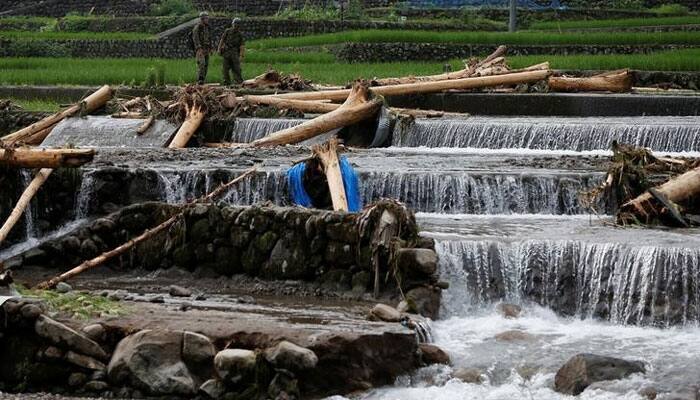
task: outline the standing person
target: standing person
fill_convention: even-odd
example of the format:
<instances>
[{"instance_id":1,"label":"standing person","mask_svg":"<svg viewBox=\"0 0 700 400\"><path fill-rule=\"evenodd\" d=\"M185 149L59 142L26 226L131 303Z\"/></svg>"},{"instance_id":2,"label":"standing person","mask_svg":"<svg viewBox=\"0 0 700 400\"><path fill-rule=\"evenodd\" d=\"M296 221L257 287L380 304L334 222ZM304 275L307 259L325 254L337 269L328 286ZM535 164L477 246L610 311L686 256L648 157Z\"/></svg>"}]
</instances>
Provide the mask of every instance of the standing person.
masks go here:
<instances>
[{"instance_id":1,"label":"standing person","mask_svg":"<svg viewBox=\"0 0 700 400\"><path fill-rule=\"evenodd\" d=\"M245 54L245 46L243 36L239 29L240 21L239 17L232 20L232 27L225 30L218 45L218 50L223 58L223 84L228 87L231 83L229 71L233 71L233 78L236 83L243 82L240 63Z\"/></svg>"},{"instance_id":2,"label":"standing person","mask_svg":"<svg viewBox=\"0 0 700 400\"><path fill-rule=\"evenodd\" d=\"M210 33L208 12L200 12L200 22L193 28L192 37L194 46L196 53L196 58L198 73L198 84L202 85L205 82L208 69L209 58L212 48L212 43Z\"/></svg>"}]
</instances>

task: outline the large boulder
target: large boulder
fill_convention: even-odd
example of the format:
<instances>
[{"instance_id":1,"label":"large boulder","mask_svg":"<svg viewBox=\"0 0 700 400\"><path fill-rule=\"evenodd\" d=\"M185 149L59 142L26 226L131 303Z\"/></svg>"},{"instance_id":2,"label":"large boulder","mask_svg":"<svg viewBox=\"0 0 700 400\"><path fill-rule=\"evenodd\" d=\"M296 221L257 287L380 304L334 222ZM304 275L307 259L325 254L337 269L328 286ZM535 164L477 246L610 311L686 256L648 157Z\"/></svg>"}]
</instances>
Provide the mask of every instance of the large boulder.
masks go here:
<instances>
[{"instance_id":1,"label":"large boulder","mask_svg":"<svg viewBox=\"0 0 700 400\"><path fill-rule=\"evenodd\" d=\"M555 390L561 393L573 395L578 395L594 382L623 379L634 373L642 373L646 372L643 362L637 361L629 361L622 359L591 354L578 354L569 360L565 365L560 368L555 377Z\"/></svg>"},{"instance_id":2,"label":"large boulder","mask_svg":"<svg viewBox=\"0 0 700 400\"><path fill-rule=\"evenodd\" d=\"M106 360L108 357L104 350L95 342L84 335L63 324L53 320L45 315L40 315L35 322L35 330L38 335L59 346L70 349L82 354L96 358L100 360Z\"/></svg>"},{"instance_id":3,"label":"large boulder","mask_svg":"<svg viewBox=\"0 0 700 400\"><path fill-rule=\"evenodd\" d=\"M372 319L384 321L389 322L399 322L401 318L401 313L396 309L390 306L381 303L376 305L370 312L370 318Z\"/></svg>"},{"instance_id":4,"label":"large boulder","mask_svg":"<svg viewBox=\"0 0 700 400\"><path fill-rule=\"evenodd\" d=\"M401 249L397 252L398 262L402 270L413 276L431 277L436 273L438 265L438 257L435 251L430 249L412 248L408 249Z\"/></svg>"},{"instance_id":5,"label":"large boulder","mask_svg":"<svg viewBox=\"0 0 700 400\"><path fill-rule=\"evenodd\" d=\"M223 380L234 384L251 376L254 372L256 364L256 355L254 351L241 349L228 349L218 352L214 359L214 366L219 377Z\"/></svg>"},{"instance_id":6,"label":"large boulder","mask_svg":"<svg viewBox=\"0 0 700 400\"><path fill-rule=\"evenodd\" d=\"M264 354L267 361L278 368L294 371L300 371L314 368L318 362L318 358L312 350L302 347L287 341L283 341L271 348L266 349Z\"/></svg>"},{"instance_id":7,"label":"large boulder","mask_svg":"<svg viewBox=\"0 0 700 400\"><path fill-rule=\"evenodd\" d=\"M425 343L421 343L419 346L422 361L427 365L436 364L441 364L450 365L450 358L448 354L443 350L437 346L430 344Z\"/></svg>"},{"instance_id":8,"label":"large boulder","mask_svg":"<svg viewBox=\"0 0 700 400\"><path fill-rule=\"evenodd\" d=\"M421 315L436 320L439 318L439 312L441 296L441 290L430 287L422 286L410 290L406 294L406 300L412 310Z\"/></svg>"},{"instance_id":9,"label":"large boulder","mask_svg":"<svg viewBox=\"0 0 700 400\"><path fill-rule=\"evenodd\" d=\"M108 376L110 381L114 386L126 383L154 395L194 395L199 386L196 378L189 370L182 358L183 332L167 331L144 330L124 338L117 346L108 367Z\"/></svg>"}]
</instances>

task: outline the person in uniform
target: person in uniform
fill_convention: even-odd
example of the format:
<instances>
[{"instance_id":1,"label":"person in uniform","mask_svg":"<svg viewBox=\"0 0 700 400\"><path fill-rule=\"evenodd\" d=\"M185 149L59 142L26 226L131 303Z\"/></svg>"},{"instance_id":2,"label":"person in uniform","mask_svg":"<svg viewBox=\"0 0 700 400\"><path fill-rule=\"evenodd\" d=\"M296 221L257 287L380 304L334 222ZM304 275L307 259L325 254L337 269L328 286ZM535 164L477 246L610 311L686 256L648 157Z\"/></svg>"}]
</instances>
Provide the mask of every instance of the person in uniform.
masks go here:
<instances>
[{"instance_id":1,"label":"person in uniform","mask_svg":"<svg viewBox=\"0 0 700 400\"><path fill-rule=\"evenodd\" d=\"M209 18L207 12L200 12L200 22L193 28L192 37L196 55L196 59L198 72L197 76L198 84L204 84L208 70L209 57L212 47L209 25Z\"/></svg>"},{"instance_id":2,"label":"person in uniform","mask_svg":"<svg viewBox=\"0 0 700 400\"><path fill-rule=\"evenodd\" d=\"M241 61L244 56L245 48L243 36L239 28L240 20L236 17L232 22L232 26L224 31L218 46L218 51L223 58L223 84L227 86L231 84L229 72L233 73L234 82L239 83L243 81L241 70Z\"/></svg>"}]
</instances>

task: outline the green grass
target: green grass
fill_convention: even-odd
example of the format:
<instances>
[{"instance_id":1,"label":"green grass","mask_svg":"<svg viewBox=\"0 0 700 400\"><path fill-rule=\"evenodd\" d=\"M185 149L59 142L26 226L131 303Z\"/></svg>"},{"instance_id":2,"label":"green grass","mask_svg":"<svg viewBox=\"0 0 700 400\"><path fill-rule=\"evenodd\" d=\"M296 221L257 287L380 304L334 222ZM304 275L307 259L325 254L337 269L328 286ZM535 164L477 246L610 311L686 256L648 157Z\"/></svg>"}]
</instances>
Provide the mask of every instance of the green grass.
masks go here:
<instances>
[{"instance_id":1,"label":"green grass","mask_svg":"<svg viewBox=\"0 0 700 400\"><path fill-rule=\"evenodd\" d=\"M68 40L79 40L83 39L98 40L127 40L154 39L153 35L144 33L124 32L55 32L51 31L41 32L17 31L0 31L0 38L23 39L30 39L34 40L39 39Z\"/></svg>"},{"instance_id":2,"label":"green grass","mask_svg":"<svg viewBox=\"0 0 700 400\"><path fill-rule=\"evenodd\" d=\"M700 71L700 49L687 49L646 54L632 55L580 55L560 56L544 55L508 57L509 64L515 68L520 68L546 61L550 61L551 67L557 69L600 70L612 70L626 68L645 70L678 71Z\"/></svg>"},{"instance_id":3,"label":"green grass","mask_svg":"<svg viewBox=\"0 0 700 400\"><path fill-rule=\"evenodd\" d=\"M602 45L627 44L700 44L700 32L662 32L658 33L646 32L596 32L584 33L524 32L511 33L505 32L441 32L390 30L362 30L297 37L275 38L252 41L248 43L249 48L266 49L295 47L334 45L351 42L360 43L385 42L480 44L491 44L495 45L506 44L539 45L556 44L598 44Z\"/></svg>"},{"instance_id":4,"label":"green grass","mask_svg":"<svg viewBox=\"0 0 700 400\"><path fill-rule=\"evenodd\" d=\"M9 98L13 103L20 106L27 111L47 111L54 112L60 110L60 105L56 102L48 100L37 99L27 100L23 99L19 99Z\"/></svg>"},{"instance_id":5,"label":"green grass","mask_svg":"<svg viewBox=\"0 0 700 400\"><path fill-rule=\"evenodd\" d=\"M687 25L700 24L700 16L679 16L675 17L645 18L614 19L596 20L549 21L541 22L536 22L530 25L530 29L543 30L554 30L608 28L623 28L632 27L655 26Z\"/></svg>"},{"instance_id":6,"label":"green grass","mask_svg":"<svg viewBox=\"0 0 700 400\"><path fill-rule=\"evenodd\" d=\"M0 84L94 85L105 84L139 84L145 80L149 68L158 64L164 64L166 82L170 84L182 84L195 81L196 69L195 60L135 59L83 59L61 58L0 58ZM336 63L331 55L322 53L280 53L251 51L243 64L244 78L250 78L262 73L271 67L285 73L300 73L306 78L320 83L343 84L358 78L391 77L411 75L425 75L441 73L444 62L355 63ZM700 71L700 49L688 49L640 55L609 55L589 56L585 55L559 56L546 55L509 57L509 62L515 69L549 60L554 69L610 69L629 68L647 70ZM221 80L221 57L212 57L208 80L215 83ZM452 60L454 70L462 68L460 60Z\"/></svg>"},{"instance_id":7,"label":"green grass","mask_svg":"<svg viewBox=\"0 0 700 400\"><path fill-rule=\"evenodd\" d=\"M116 316L125 314L126 311L119 303L112 301L107 298L77 291L73 291L63 294L57 292L52 290L36 290L23 288L19 288L20 293L24 296L40 298L46 303L50 311L58 312L68 314L74 318L87 319L93 317Z\"/></svg>"}]
</instances>

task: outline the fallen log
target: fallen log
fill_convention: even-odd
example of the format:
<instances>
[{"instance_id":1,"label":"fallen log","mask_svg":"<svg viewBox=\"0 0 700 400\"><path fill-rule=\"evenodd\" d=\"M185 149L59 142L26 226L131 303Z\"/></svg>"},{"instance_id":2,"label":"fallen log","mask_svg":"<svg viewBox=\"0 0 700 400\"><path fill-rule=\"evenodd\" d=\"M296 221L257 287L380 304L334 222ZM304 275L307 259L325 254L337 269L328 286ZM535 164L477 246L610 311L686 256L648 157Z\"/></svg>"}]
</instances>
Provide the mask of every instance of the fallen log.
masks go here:
<instances>
[{"instance_id":1,"label":"fallen log","mask_svg":"<svg viewBox=\"0 0 700 400\"><path fill-rule=\"evenodd\" d=\"M104 263L110 259L120 255L142 242L169 228L183 216L186 208L199 203L207 202L218 196L231 187L256 171L256 168L251 168L236 178L221 186L205 196L194 200L184 205L182 210L154 228L145 230L142 234L137 237L130 240L114 249L104 253L90 260L85 261L76 267L66 272L47 281L42 282L35 287L37 289L47 289L55 287L57 284L77 275L87 270L98 266Z\"/></svg>"},{"instance_id":2,"label":"fallen log","mask_svg":"<svg viewBox=\"0 0 700 400\"><path fill-rule=\"evenodd\" d=\"M140 135L144 134L153 124L155 120L155 116L150 116L149 118L145 120L143 124L141 124L137 130L137 134Z\"/></svg>"},{"instance_id":3,"label":"fallen log","mask_svg":"<svg viewBox=\"0 0 700 400\"><path fill-rule=\"evenodd\" d=\"M700 167L698 167L675 177L660 185L655 188L648 190L634 199L629 201L621 206L619 215L624 223L635 219L644 223L648 223L655 218L663 215L668 212L678 215L678 205L694 198L700 198Z\"/></svg>"},{"instance_id":4,"label":"fallen log","mask_svg":"<svg viewBox=\"0 0 700 400\"><path fill-rule=\"evenodd\" d=\"M0 243L2 243L7 237L11 230L18 221L24 212L34 196L39 189L48 178L53 171L51 168L43 168L37 172L34 178L22 194L6 221L0 229Z\"/></svg>"},{"instance_id":5,"label":"fallen log","mask_svg":"<svg viewBox=\"0 0 700 400\"><path fill-rule=\"evenodd\" d=\"M552 73L548 70L537 70L509 74L481 77L474 77L451 80L447 80L432 82L424 82L387 86L375 87L371 89L372 93L383 96L398 95L404 95L441 92L449 90L464 90L500 86L506 86L539 81L547 78ZM293 93L289 93L274 95L270 95L279 98L301 100L319 100L342 101L348 98L351 90L346 89L344 90Z\"/></svg>"},{"instance_id":6,"label":"fallen log","mask_svg":"<svg viewBox=\"0 0 700 400\"><path fill-rule=\"evenodd\" d=\"M354 124L375 115L380 108L382 103L379 99L369 99L370 92L367 83L356 83L343 104L335 110L309 121L296 126L273 133L266 137L253 141L251 145L258 146L269 146L289 144L294 144L333 130Z\"/></svg>"},{"instance_id":7,"label":"fallen log","mask_svg":"<svg viewBox=\"0 0 700 400\"><path fill-rule=\"evenodd\" d=\"M493 53L478 63L458 71L444 73L435 75L423 76L411 76L400 78L392 78L376 79L371 82L376 85L383 86L405 84L420 82L429 82L460 79L472 76L476 70L487 65L492 65L497 60L503 61L503 56L507 50L506 46L499 46Z\"/></svg>"},{"instance_id":8,"label":"fallen log","mask_svg":"<svg viewBox=\"0 0 700 400\"><path fill-rule=\"evenodd\" d=\"M253 104L260 104L272 106L281 109L292 109L309 113L327 113L335 110L342 105L338 104L318 101L310 101L287 99L283 99L272 96L250 95L244 97L244 100Z\"/></svg>"},{"instance_id":9,"label":"fallen log","mask_svg":"<svg viewBox=\"0 0 700 400\"><path fill-rule=\"evenodd\" d=\"M112 118L123 119L146 119L150 117L140 112L118 112L120 113L115 113L111 115Z\"/></svg>"},{"instance_id":10,"label":"fallen log","mask_svg":"<svg viewBox=\"0 0 700 400\"><path fill-rule=\"evenodd\" d=\"M33 146L41 144L51 132L54 128L57 125L53 125L43 130L38 132L30 137L26 140L25 140L23 144L29 145Z\"/></svg>"},{"instance_id":11,"label":"fallen log","mask_svg":"<svg viewBox=\"0 0 700 400\"><path fill-rule=\"evenodd\" d=\"M338 157L337 153L338 139L333 139L324 144L318 145L313 147L313 153L320 161L323 166L324 171L328 184L331 196L334 211L343 211L347 212L349 208Z\"/></svg>"},{"instance_id":12,"label":"fallen log","mask_svg":"<svg viewBox=\"0 0 700 400\"><path fill-rule=\"evenodd\" d=\"M91 161L94 157L95 151L92 149L46 149L19 148L15 149L0 149L0 165L27 168L49 168L72 167L77 167Z\"/></svg>"},{"instance_id":13,"label":"fallen log","mask_svg":"<svg viewBox=\"0 0 700 400\"><path fill-rule=\"evenodd\" d=\"M43 133L44 130L56 124L62 120L78 113L89 113L103 106L112 97L112 89L107 85L105 85L79 103L73 105L66 109L56 113L18 131L2 138L2 144L9 146L20 144L31 140L32 136Z\"/></svg>"},{"instance_id":14,"label":"fallen log","mask_svg":"<svg viewBox=\"0 0 700 400\"><path fill-rule=\"evenodd\" d=\"M633 83L632 75L626 70L612 74L604 74L588 77L582 77L578 78L561 76L562 77L550 77L548 81L549 89L555 92L601 91L618 92L627 92L631 91Z\"/></svg>"},{"instance_id":15,"label":"fallen log","mask_svg":"<svg viewBox=\"0 0 700 400\"><path fill-rule=\"evenodd\" d=\"M201 108L196 106L188 109L187 116L172 140L168 148L184 148L202 123L206 114Z\"/></svg>"}]
</instances>

